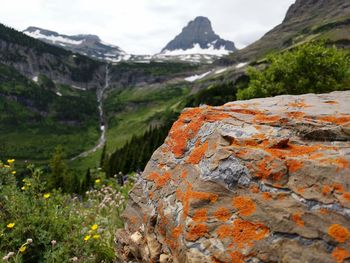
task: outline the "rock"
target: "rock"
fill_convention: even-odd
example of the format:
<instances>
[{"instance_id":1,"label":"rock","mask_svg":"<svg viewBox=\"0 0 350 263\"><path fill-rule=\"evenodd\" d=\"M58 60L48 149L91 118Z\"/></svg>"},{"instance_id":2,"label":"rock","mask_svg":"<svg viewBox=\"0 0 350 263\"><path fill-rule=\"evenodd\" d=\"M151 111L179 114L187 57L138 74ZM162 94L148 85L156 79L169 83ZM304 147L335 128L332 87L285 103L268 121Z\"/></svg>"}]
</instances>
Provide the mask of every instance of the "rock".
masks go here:
<instances>
[{"instance_id":1,"label":"rock","mask_svg":"<svg viewBox=\"0 0 350 263\"><path fill-rule=\"evenodd\" d=\"M126 251L136 243L144 244L137 247L138 251L135 255L142 255L143 262L245 262L342 262L350 257L350 141L347 128L350 121L350 91L318 95L286 96L229 103L220 107L204 107L184 110L179 119L173 126L165 142L153 155L140 179L131 192L127 207L123 215L125 219L125 233L137 241L129 244L124 241L119 242L118 250ZM152 253L144 253L145 246ZM137 230L141 235L134 236Z\"/></svg>"},{"instance_id":2,"label":"rock","mask_svg":"<svg viewBox=\"0 0 350 263\"><path fill-rule=\"evenodd\" d=\"M170 256L165 254L161 254L159 259L159 263L167 263L172 262L170 260Z\"/></svg>"}]
</instances>

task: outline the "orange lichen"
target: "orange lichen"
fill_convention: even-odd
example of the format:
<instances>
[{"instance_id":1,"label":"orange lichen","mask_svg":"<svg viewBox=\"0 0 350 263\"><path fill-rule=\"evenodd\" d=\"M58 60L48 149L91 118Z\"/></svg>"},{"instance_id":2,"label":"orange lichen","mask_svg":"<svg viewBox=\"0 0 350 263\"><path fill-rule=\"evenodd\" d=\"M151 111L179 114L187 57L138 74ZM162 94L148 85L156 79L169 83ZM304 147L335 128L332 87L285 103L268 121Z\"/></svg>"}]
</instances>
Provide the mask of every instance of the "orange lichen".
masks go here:
<instances>
[{"instance_id":1,"label":"orange lichen","mask_svg":"<svg viewBox=\"0 0 350 263\"><path fill-rule=\"evenodd\" d=\"M231 117L230 115L208 107L204 110L199 108L189 109L185 111L180 115L179 120L174 123L169 134L168 140L166 142L170 148L170 149L176 158L180 158L186 152L187 146L187 142L195 137L204 123L207 122L213 122L222 120Z\"/></svg>"},{"instance_id":2,"label":"orange lichen","mask_svg":"<svg viewBox=\"0 0 350 263\"><path fill-rule=\"evenodd\" d=\"M239 197L234 197L232 201L233 203L233 207L238 210L237 213L242 216L249 216L255 212L256 208L255 204L250 198L241 196L237 196Z\"/></svg>"},{"instance_id":3,"label":"orange lichen","mask_svg":"<svg viewBox=\"0 0 350 263\"><path fill-rule=\"evenodd\" d=\"M292 217L291 217L294 222L299 226L303 227L305 226L305 222L302 219L302 214L300 213L295 213L297 214L293 214Z\"/></svg>"},{"instance_id":4,"label":"orange lichen","mask_svg":"<svg viewBox=\"0 0 350 263\"><path fill-rule=\"evenodd\" d=\"M254 241L258 241L266 237L269 233L269 229L264 225L260 223L253 223L248 221L240 220L242 219L238 219L233 222L233 228L232 235L233 241L239 246L237 247L243 248L246 244L250 247L252 246Z\"/></svg>"},{"instance_id":5,"label":"orange lichen","mask_svg":"<svg viewBox=\"0 0 350 263\"><path fill-rule=\"evenodd\" d=\"M228 238L232 238L234 231L233 233L233 229L232 225L223 225L219 226L217 230L216 231L216 232L220 239Z\"/></svg>"},{"instance_id":6,"label":"orange lichen","mask_svg":"<svg viewBox=\"0 0 350 263\"><path fill-rule=\"evenodd\" d=\"M275 122L280 120L280 116L271 115L260 114L256 115L256 116L253 121L256 122L260 123L264 123Z\"/></svg>"},{"instance_id":7,"label":"orange lichen","mask_svg":"<svg viewBox=\"0 0 350 263\"><path fill-rule=\"evenodd\" d=\"M162 187L167 183L168 183L171 178L171 174L169 172L165 172L162 176L159 174L155 172L153 172L146 178L155 182L157 188L161 188Z\"/></svg>"},{"instance_id":8,"label":"orange lichen","mask_svg":"<svg viewBox=\"0 0 350 263\"><path fill-rule=\"evenodd\" d=\"M344 199L348 201L349 203L350 201L350 193L348 192L347 192L343 194L342 197Z\"/></svg>"},{"instance_id":9,"label":"orange lichen","mask_svg":"<svg viewBox=\"0 0 350 263\"><path fill-rule=\"evenodd\" d=\"M320 210L319 208L319 213L324 215L329 214L330 214L330 211L328 209L322 208Z\"/></svg>"},{"instance_id":10,"label":"orange lichen","mask_svg":"<svg viewBox=\"0 0 350 263\"><path fill-rule=\"evenodd\" d=\"M305 188L301 188L303 187L297 189L297 191L298 193L303 194L305 192Z\"/></svg>"},{"instance_id":11,"label":"orange lichen","mask_svg":"<svg viewBox=\"0 0 350 263\"><path fill-rule=\"evenodd\" d=\"M346 123L350 122L350 115L344 115L339 117L331 116L321 116L317 117L318 120L335 124L340 125L342 125Z\"/></svg>"},{"instance_id":12,"label":"orange lichen","mask_svg":"<svg viewBox=\"0 0 350 263\"><path fill-rule=\"evenodd\" d=\"M189 230L186 236L186 239L190 241L195 241L204 236L208 233L208 227L204 224L195 224L197 225L190 226Z\"/></svg>"},{"instance_id":13,"label":"orange lichen","mask_svg":"<svg viewBox=\"0 0 350 263\"><path fill-rule=\"evenodd\" d=\"M227 208L221 207L223 208L219 208L215 213L214 211L214 216L219 220L224 222L230 219L230 218L232 214Z\"/></svg>"},{"instance_id":14,"label":"orange lichen","mask_svg":"<svg viewBox=\"0 0 350 263\"><path fill-rule=\"evenodd\" d=\"M237 251L234 251L230 253L231 259L232 259L232 263L244 263L245 261L244 262L244 257L241 253Z\"/></svg>"},{"instance_id":15,"label":"orange lichen","mask_svg":"<svg viewBox=\"0 0 350 263\"><path fill-rule=\"evenodd\" d=\"M185 170L183 170L181 176L182 179L186 179L188 175L187 171Z\"/></svg>"},{"instance_id":16,"label":"orange lichen","mask_svg":"<svg viewBox=\"0 0 350 263\"><path fill-rule=\"evenodd\" d=\"M252 186L251 188L251 192L254 193L259 193L260 191L259 187L255 186Z\"/></svg>"},{"instance_id":17,"label":"orange lichen","mask_svg":"<svg viewBox=\"0 0 350 263\"><path fill-rule=\"evenodd\" d=\"M321 158L324 157L324 153L315 153L317 154L312 154L307 158L311 160L316 160Z\"/></svg>"},{"instance_id":18,"label":"orange lichen","mask_svg":"<svg viewBox=\"0 0 350 263\"><path fill-rule=\"evenodd\" d=\"M332 191L332 188L329 186L328 185L324 185L322 188L322 194L325 196L329 195Z\"/></svg>"},{"instance_id":19,"label":"orange lichen","mask_svg":"<svg viewBox=\"0 0 350 263\"><path fill-rule=\"evenodd\" d=\"M296 172L301 169L304 165L300 160L297 160L291 159L287 161L287 165L289 170L289 172L293 173Z\"/></svg>"},{"instance_id":20,"label":"orange lichen","mask_svg":"<svg viewBox=\"0 0 350 263\"><path fill-rule=\"evenodd\" d=\"M304 108L311 107L311 106L305 103L303 99L302 101L298 102L289 103L288 106L291 107L300 108Z\"/></svg>"},{"instance_id":21,"label":"orange lichen","mask_svg":"<svg viewBox=\"0 0 350 263\"><path fill-rule=\"evenodd\" d=\"M342 158L339 158L335 160L335 163L340 167L338 168L342 168L344 169L348 167L349 167L349 162L346 160Z\"/></svg>"},{"instance_id":22,"label":"orange lichen","mask_svg":"<svg viewBox=\"0 0 350 263\"><path fill-rule=\"evenodd\" d=\"M186 191L184 192L178 189L176 192L176 195L177 199L181 201L184 208L183 211L183 221L187 218L189 210L191 199L198 199L207 200L213 203L217 201L218 197L218 195L216 194L204 192L198 192L191 190L194 188L193 187L189 182Z\"/></svg>"},{"instance_id":23,"label":"orange lichen","mask_svg":"<svg viewBox=\"0 0 350 263\"><path fill-rule=\"evenodd\" d=\"M188 158L186 162L192 164L197 164L200 162L208 148L208 141L207 141L202 145L200 145L200 141L198 141L195 147L192 152Z\"/></svg>"},{"instance_id":24,"label":"orange lichen","mask_svg":"<svg viewBox=\"0 0 350 263\"><path fill-rule=\"evenodd\" d=\"M277 197L279 201L280 200L284 200L286 198L287 194L285 193L279 193Z\"/></svg>"},{"instance_id":25,"label":"orange lichen","mask_svg":"<svg viewBox=\"0 0 350 263\"><path fill-rule=\"evenodd\" d=\"M341 263L345 261L343 260L350 258L350 252L347 250L343 248L337 247L333 250L332 254L333 258L335 258L336 259L338 263Z\"/></svg>"},{"instance_id":26,"label":"orange lichen","mask_svg":"<svg viewBox=\"0 0 350 263\"><path fill-rule=\"evenodd\" d=\"M338 193L344 193L345 189L344 191L344 187L343 185L338 183L334 183L332 186L335 192L336 191Z\"/></svg>"},{"instance_id":27,"label":"orange lichen","mask_svg":"<svg viewBox=\"0 0 350 263\"><path fill-rule=\"evenodd\" d=\"M301 119L306 115L304 114L306 113L297 111L295 112L288 112L287 115L289 118L296 119Z\"/></svg>"},{"instance_id":28,"label":"orange lichen","mask_svg":"<svg viewBox=\"0 0 350 263\"><path fill-rule=\"evenodd\" d=\"M338 242L343 243L347 241L350 237L350 233L348 229L345 227L341 225L337 224L334 224L328 228L328 233L332 238Z\"/></svg>"},{"instance_id":29,"label":"orange lichen","mask_svg":"<svg viewBox=\"0 0 350 263\"><path fill-rule=\"evenodd\" d=\"M271 193L267 192L263 192L265 193L262 193L263 199L266 201L268 201L272 199L272 197Z\"/></svg>"},{"instance_id":30,"label":"orange lichen","mask_svg":"<svg viewBox=\"0 0 350 263\"><path fill-rule=\"evenodd\" d=\"M175 239L178 239L180 236L183 230L183 226L181 225L173 229L172 233L172 237Z\"/></svg>"},{"instance_id":31,"label":"orange lichen","mask_svg":"<svg viewBox=\"0 0 350 263\"><path fill-rule=\"evenodd\" d=\"M207 209L203 208L204 209L200 209L196 211L195 212L192 219L194 220L192 221L199 222L206 222L208 218L207 217Z\"/></svg>"}]
</instances>

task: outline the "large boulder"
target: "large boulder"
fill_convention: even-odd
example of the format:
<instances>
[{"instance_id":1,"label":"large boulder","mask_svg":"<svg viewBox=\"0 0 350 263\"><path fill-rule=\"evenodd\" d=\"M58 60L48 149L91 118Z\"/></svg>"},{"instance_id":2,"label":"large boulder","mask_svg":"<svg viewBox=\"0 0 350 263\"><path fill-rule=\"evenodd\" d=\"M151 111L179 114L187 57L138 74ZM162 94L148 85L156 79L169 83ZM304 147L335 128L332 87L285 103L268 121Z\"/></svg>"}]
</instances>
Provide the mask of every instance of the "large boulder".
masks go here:
<instances>
[{"instance_id":1,"label":"large boulder","mask_svg":"<svg viewBox=\"0 0 350 263\"><path fill-rule=\"evenodd\" d=\"M341 262L350 259L350 91L318 95L286 96L229 103L220 107L204 107L184 110L179 119L173 126L166 141L153 155L140 179L132 191L124 215L126 221L125 228L117 233L118 248L125 261L160 262Z\"/></svg>"}]
</instances>

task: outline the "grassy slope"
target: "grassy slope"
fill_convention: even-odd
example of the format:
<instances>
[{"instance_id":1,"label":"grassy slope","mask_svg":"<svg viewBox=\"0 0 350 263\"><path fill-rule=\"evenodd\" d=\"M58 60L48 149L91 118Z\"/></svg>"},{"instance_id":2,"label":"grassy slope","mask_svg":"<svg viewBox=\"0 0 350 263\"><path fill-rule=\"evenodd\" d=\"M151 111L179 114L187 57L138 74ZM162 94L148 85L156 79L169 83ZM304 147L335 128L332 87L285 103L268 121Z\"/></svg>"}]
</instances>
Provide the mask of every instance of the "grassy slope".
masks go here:
<instances>
[{"instance_id":1,"label":"grassy slope","mask_svg":"<svg viewBox=\"0 0 350 263\"><path fill-rule=\"evenodd\" d=\"M189 92L189 87L185 85L179 84L178 85L158 86L149 87L146 89L142 87L112 92L107 99L105 103L109 128L107 133L108 151L112 151L122 146L134 135L139 135L144 133L151 125L155 125L161 122L157 116L158 114L166 111L173 107L187 96Z\"/></svg>"},{"instance_id":2,"label":"grassy slope","mask_svg":"<svg viewBox=\"0 0 350 263\"><path fill-rule=\"evenodd\" d=\"M64 146L68 156L73 156L93 146L96 142L99 136L97 108L96 100L94 91L80 91L73 89L68 86L56 85L49 85L43 82L41 84L30 81L11 68L0 64L0 158L14 158L22 160L32 160L38 162L46 160L50 157L56 146L60 144ZM56 94L57 90L66 96L61 97Z\"/></svg>"}]
</instances>

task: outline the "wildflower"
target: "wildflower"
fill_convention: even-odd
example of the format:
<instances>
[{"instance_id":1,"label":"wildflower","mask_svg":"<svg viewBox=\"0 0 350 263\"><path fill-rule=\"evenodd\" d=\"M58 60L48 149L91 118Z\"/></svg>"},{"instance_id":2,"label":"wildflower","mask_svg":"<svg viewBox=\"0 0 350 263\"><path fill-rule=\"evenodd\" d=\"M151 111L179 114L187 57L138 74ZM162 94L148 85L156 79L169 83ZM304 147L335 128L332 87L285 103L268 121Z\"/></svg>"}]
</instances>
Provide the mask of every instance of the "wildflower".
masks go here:
<instances>
[{"instance_id":1,"label":"wildflower","mask_svg":"<svg viewBox=\"0 0 350 263\"><path fill-rule=\"evenodd\" d=\"M33 240L31 239L27 239L26 243L29 244L33 243Z\"/></svg>"},{"instance_id":2,"label":"wildflower","mask_svg":"<svg viewBox=\"0 0 350 263\"><path fill-rule=\"evenodd\" d=\"M74 257L70 259L72 262L77 262L78 260L78 258L76 257Z\"/></svg>"},{"instance_id":3,"label":"wildflower","mask_svg":"<svg viewBox=\"0 0 350 263\"><path fill-rule=\"evenodd\" d=\"M7 226L7 228L12 229L15 225L15 223L9 223Z\"/></svg>"},{"instance_id":4,"label":"wildflower","mask_svg":"<svg viewBox=\"0 0 350 263\"><path fill-rule=\"evenodd\" d=\"M24 245L23 245L19 248L19 252L24 253L25 252L27 247Z\"/></svg>"},{"instance_id":5,"label":"wildflower","mask_svg":"<svg viewBox=\"0 0 350 263\"><path fill-rule=\"evenodd\" d=\"M22 191L26 190L26 188L24 185L22 188L21 186L21 190L24 190Z\"/></svg>"},{"instance_id":6,"label":"wildflower","mask_svg":"<svg viewBox=\"0 0 350 263\"><path fill-rule=\"evenodd\" d=\"M10 159L6 161L9 163L10 164L14 163L15 159Z\"/></svg>"},{"instance_id":7,"label":"wildflower","mask_svg":"<svg viewBox=\"0 0 350 263\"><path fill-rule=\"evenodd\" d=\"M8 165L4 165L4 168L12 168Z\"/></svg>"},{"instance_id":8,"label":"wildflower","mask_svg":"<svg viewBox=\"0 0 350 263\"><path fill-rule=\"evenodd\" d=\"M52 246L54 246L58 243L57 242L56 240L52 240L51 243Z\"/></svg>"},{"instance_id":9,"label":"wildflower","mask_svg":"<svg viewBox=\"0 0 350 263\"><path fill-rule=\"evenodd\" d=\"M97 239L95 240L100 239L100 235L96 234L97 235L93 235L93 239Z\"/></svg>"},{"instance_id":10,"label":"wildflower","mask_svg":"<svg viewBox=\"0 0 350 263\"><path fill-rule=\"evenodd\" d=\"M96 224L95 224L91 226L91 230L95 231L96 230L98 229L98 225Z\"/></svg>"},{"instance_id":11,"label":"wildflower","mask_svg":"<svg viewBox=\"0 0 350 263\"><path fill-rule=\"evenodd\" d=\"M87 235L84 237L84 241L88 241L91 237L91 235Z\"/></svg>"},{"instance_id":12,"label":"wildflower","mask_svg":"<svg viewBox=\"0 0 350 263\"><path fill-rule=\"evenodd\" d=\"M14 171L10 172L14 175L16 174L16 171Z\"/></svg>"},{"instance_id":13,"label":"wildflower","mask_svg":"<svg viewBox=\"0 0 350 263\"><path fill-rule=\"evenodd\" d=\"M50 193L47 193L42 196L46 199L48 199L50 197Z\"/></svg>"},{"instance_id":14,"label":"wildflower","mask_svg":"<svg viewBox=\"0 0 350 263\"><path fill-rule=\"evenodd\" d=\"M96 179L95 182L97 184L98 184L102 181L100 179Z\"/></svg>"},{"instance_id":15,"label":"wildflower","mask_svg":"<svg viewBox=\"0 0 350 263\"><path fill-rule=\"evenodd\" d=\"M13 252L9 252L7 255L2 258L4 260L2 261L7 261L8 260L13 256L16 254Z\"/></svg>"}]
</instances>

